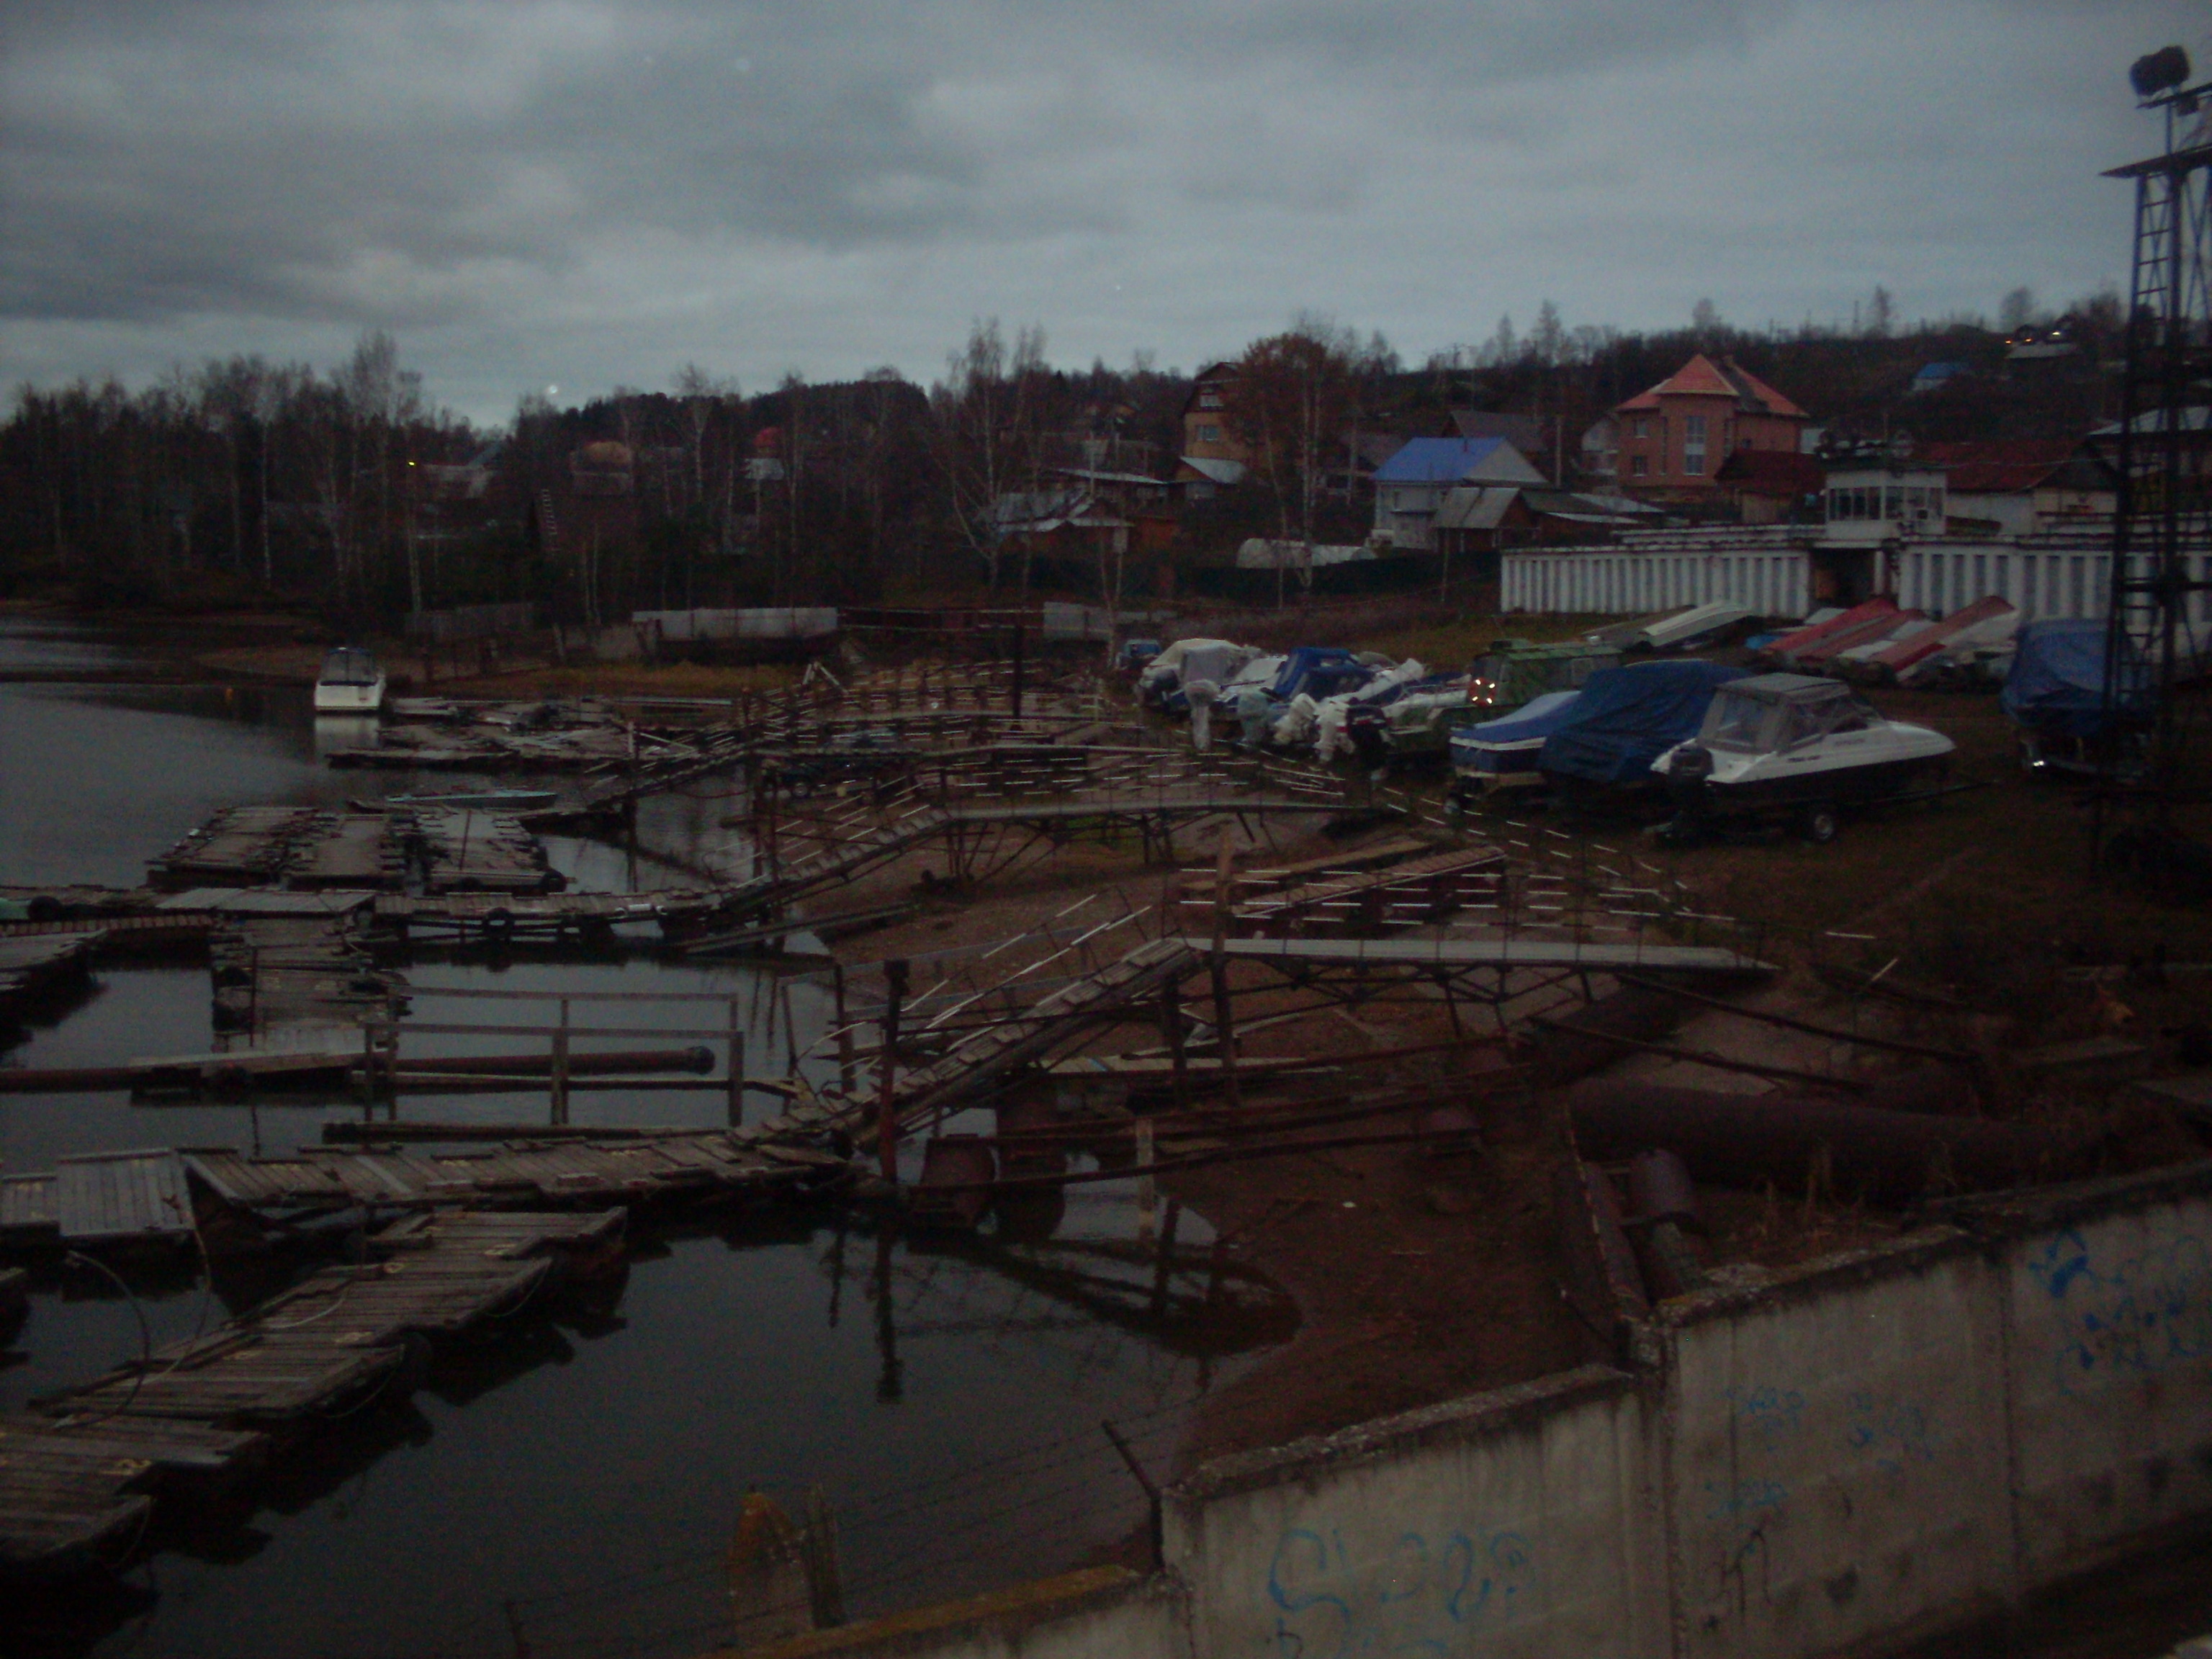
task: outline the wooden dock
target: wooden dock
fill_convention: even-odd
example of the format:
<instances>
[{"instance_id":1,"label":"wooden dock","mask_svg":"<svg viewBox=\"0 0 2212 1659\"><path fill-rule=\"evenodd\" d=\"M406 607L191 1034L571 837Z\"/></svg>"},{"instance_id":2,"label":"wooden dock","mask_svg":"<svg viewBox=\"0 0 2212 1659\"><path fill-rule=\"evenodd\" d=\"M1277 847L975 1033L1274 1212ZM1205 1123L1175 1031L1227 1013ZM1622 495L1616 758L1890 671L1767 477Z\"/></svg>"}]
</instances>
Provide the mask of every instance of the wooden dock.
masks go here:
<instances>
[{"instance_id":1,"label":"wooden dock","mask_svg":"<svg viewBox=\"0 0 2212 1659\"><path fill-rule=\"evenodd\" d=\"M270 805L234 807L221 811L191 832L149 865L150 884L173 890L188 886L246 887L279 884L295 844L307 836L320 815L308 807Z\"/></svg>"},{"instance_id":2,"label":"wooden dock","mask_svg":"<svg viewBox=\"0 0 2212 1659\"><path fill-rule=\"evenodd\" d=\"M404 1003L404 979L375 966L345 913L316 915L252 915L228 918L209 937L216 1030L231 1049L291 1050L361 1048L364 1024L386 1024L397 1017Z\"/></svg>"},{"instance_id":3,"label":"wooden dock","mask_svg":"<svg viewBox=\"0 0 2212 1659\"><path fill-rule=\"evenodd\" d=\"M407 872L406 818L392 813L356 811L319 815L318 822L294 844L285 866L283 884L299 890L396 890L405 884Z\"/></svg>"},{"instance_id":4,"label":"wooden dock","mask_svg":"<svg viewBox=\"0 0 2212 1659\"><path fill-rule=\"evenodd\" d=\"M841 1178L848 1168L842 1158L808 1148L773 1144L772 1137L758 1129L690 1132L644 1139L632 1138L532 1139L525 1129L500 1144L434 1151L412 1146L305 1147L293 1156L254 1158L228 1150L192 1150L182 1155L195 1187L235 1218L275 1212L377 1206L461 1206L485 1209L567 1207L582 1205L659 1206L713 1199L792 1197Z\"/></svg>"},{"instance_id":5,"label":"wooden dock","mask_svg":"<svg viewBox=\"0 0 2212 1659\"><path fill-rule=\"evenodd\" d=\"M0 938L0 1034L17 1025L24 1013L43 1000L86 979L92 955L106 936L104 930L81 930Z\"/></svg>"},{"instance_id":6,"label":"wooden dock","mask_svg":"<svg viewBox=\"0 0 2212 1659\"><path fill-rule=\"evenodd\" d=\"M565 878L547 866L543 845L514 817L467 808L419 810L413 817L413 837L425 871L425 886L433 894L488 892L535 895L558 892Z\"/></svg>"},{"instance_id":7,"label":"wooden dock","mask_svg":"<svg viewBox=\"0 0 2212 1659\"><path fill-rule=\"evenodd\" d=\"M167 1346L80 1387L34 1401L27 1411L0 1420L0 1573L46 1576L119 1566L143 1534L156 1502L188 1501L193 1486L231 1483L310 1435L320 1423L413 1386L410 1351L423 1341L434 1345L493 1317L511 1317L583 1263L612 1255L623 1241L623 1211L594 1213L491 1215L453 1212L404 1218L371 1239L369 1264L329 1267L210 1334Z\"/></svg>"},{"instance_id":8,"label":"wooden dock","mask_svg":"<svg viewBox=\"0 0 2212 1659\"><path fill-rule=\"evenodd\" d=\"M191 1237L194 1221L181 1161L173 1151L161 1149L88 1154L59 1159L53 1172L0 1176L0 1249L108 1249L179 1244Z\"/></svg>"}]
</instances>

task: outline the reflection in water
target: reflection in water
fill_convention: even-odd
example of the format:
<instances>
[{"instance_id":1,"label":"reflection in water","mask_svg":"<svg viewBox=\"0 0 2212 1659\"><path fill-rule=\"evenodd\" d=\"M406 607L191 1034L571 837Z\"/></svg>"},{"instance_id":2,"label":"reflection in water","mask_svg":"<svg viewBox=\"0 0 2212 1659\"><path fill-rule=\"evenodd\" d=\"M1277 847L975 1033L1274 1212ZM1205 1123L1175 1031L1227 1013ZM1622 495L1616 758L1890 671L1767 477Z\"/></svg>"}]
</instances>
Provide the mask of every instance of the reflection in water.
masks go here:
<instances>
[{"instance_id":1,"label":"reflection in water","mask_svg":"<svg viewBox=\"0 0 2212 1659\"><path fill-rule=\"evenodd\" d=\"M316 714L313 718L313 732L314 753L318 758L326 758L332 753L377 746L381 724L374 715L345 715Z\"/></svg>"},{"instance_id":2,"label":"reflection in water","mask_svg":"<svg viewBox=\"0 0 2212 1659\"><path fill-rule=\"evenodd\" d=\"M1119 1185L1024 1194L981 1236L921 1242L832 1212L781 1212L694 1224L635 1239L626 1283L578 1288L440 1353L418 1393L324 1425L264 1483L166 1516L139 1565L76 1604L4 1611L9 1642L58 1654L285 1656L434 1651L535 1655L696 1654L726 1638L720 1559L744 1492L826 1491L844 1536L848 1604L856 1617L1054 1571L1143 1524L1144 1502L1096 1426L1109 1415L1164 1462L1200 1391L1240 1356L1288 1334L1291 1314L1273 1291L1214 1266L1203 1231L1188 1217L1171 1250L1137 1245L1132 1194ZM317 763L320 738L299 691L0 684L0 880L137 884L146 861L220 806L256 802L323 803L484 782L471 777L332 772ZM262 1302L327 1257L226 1261L208 1285L191 1257L131 1272L135 1304L79 1274L42 1276L0 1372L0 1413L137 1355L142 1313L160 1345ZM417 1020L489 1024L486 1006L440 990L687 991L738 999L750 1052L763 1071L793 1055L817 1084L836 1076L830 981L658 959L631 949L589 962L532 956L409 962ZM358 1108L185 1103L154 1110L113 1094L0 1098L0 1168L33 1170L75 1152L178 1144L291 1149ZM6 1064L64 1066L206 1048L210 998L204 968L103 967L95 994L10 1051ZM648 800L632 844L552 841L554 864L588 891L682 884L747 862L724 785ZM606 1092L577 1097L576 1122L720 1124L725 1106L714 1094ZM0 664L116 667L129 647L0 623ZM515 1122L546 1109L543 1093L437 1099L424 1112L463 1121ZM644 1032L672 1020L665 1006L621 1001L594 1005L593 1022ZM453 1036L426 1054L496 1051L513 1039Z\"/></svg>"}]
</instances>

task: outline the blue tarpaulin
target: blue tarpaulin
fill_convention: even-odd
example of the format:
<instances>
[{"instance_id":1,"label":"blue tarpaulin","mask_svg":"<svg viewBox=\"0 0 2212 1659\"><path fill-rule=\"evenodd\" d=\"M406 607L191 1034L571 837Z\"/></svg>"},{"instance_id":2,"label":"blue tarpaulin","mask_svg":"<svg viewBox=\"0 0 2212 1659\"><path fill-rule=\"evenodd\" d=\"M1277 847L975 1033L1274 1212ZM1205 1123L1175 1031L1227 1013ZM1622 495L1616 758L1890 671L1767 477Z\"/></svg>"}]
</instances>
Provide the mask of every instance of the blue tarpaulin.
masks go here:
<instances>
[{"instance_id":1,"label":"blue tarpaulin","mask_svg":"<svg viewBox=\"0 0 2212 1659\"><path fill-rule=\"evenodd\" d=\"M2002 707L2015 723L2043 733L2091 739L2106 734L2106 623L2094 619L2056 619L2032 623L2018 630L2014 657L2001 696ZM2122 710L2136 721L2149 713L2151 691L2143 664L2132 662L2122 689Z\"/></svg>"},{"instance_id":2,"label":"blue tarpaulin","mask_svg":"<svg viewBox=\"0 0 2212 1659\"><path fill-rule=\"evenodd\" d=\"M1668 749L1695 734L1717 687L1746 676L1747 671L1694 659L1677 662L1651 662L1603 670L1591 675L1569 717L1547 740L1539 762L1542 770L1602 784L1627 784L1646 779L1651 762Z\"/></svg>"},{"instance_id":3,"label":"blue tarpaulin","mask_svg":"<svg viewBox=\"0 0 2212 1659\"><path fill-rule=\"evenodd\" d=\"M1293 648L1268 691L1272 700L1283 702L1305 691L1318 699L1364 683L1374 672L1354 661L1352 653L1346 647L1304 647Z\"/></svg>"},{"instance_id":4,"label":"blue tarpaulin","mask_svg":"<svg viewBox=\"0 0 2212 1659\"><path fill-rule=\"evenodd\" d=\"M1525 745L1539 745L1566 722L1583 694L1578 689L1547 692L1504 718L1453 728L1449 744L1455 769L1487 773L1531 770L1535 757Z\"/></svg>"}]
</instances>

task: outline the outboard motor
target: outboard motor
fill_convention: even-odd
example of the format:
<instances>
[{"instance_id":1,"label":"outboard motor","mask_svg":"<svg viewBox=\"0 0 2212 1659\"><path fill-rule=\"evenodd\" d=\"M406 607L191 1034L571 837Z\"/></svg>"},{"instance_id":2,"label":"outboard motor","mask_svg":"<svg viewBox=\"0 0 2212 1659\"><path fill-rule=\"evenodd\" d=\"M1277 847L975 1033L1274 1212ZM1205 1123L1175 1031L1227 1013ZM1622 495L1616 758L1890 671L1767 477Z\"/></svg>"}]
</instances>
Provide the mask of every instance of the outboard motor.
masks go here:
<instances>
[{"instance_id":1,"label":"outboard motor","mask_svg":"<svg viewBox=\"0 0 2212 1659\"><path fill-rule=\"evenodd\" d=\"M1714 771L1714 762L1711 751L1700 743L1690 742L1677 749L1668 761L1668 778L1687 785L1699 784L1710 778Z\"/></svg>"}]
</instances>

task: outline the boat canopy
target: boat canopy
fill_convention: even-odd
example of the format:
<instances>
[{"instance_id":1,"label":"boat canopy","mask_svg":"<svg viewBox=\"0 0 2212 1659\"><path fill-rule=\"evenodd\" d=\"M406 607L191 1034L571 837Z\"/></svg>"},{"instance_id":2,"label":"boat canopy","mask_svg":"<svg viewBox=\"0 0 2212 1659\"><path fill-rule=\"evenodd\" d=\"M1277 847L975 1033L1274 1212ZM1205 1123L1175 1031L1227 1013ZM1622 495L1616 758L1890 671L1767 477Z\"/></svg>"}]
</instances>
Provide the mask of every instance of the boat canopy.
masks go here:
<instances>
[{"instance_id":1,"label":"boat canopy","mask_svg":"<svg viewBox=\"0 0 2212 1659\"><path fill-rule=\"evenodd\" d=\"M2014 723L2049 734L2086 738L2103 737L2112 729L2106 711L2107 626L2101 619L2078 618L2038 621L2019 629L2014 657L1999 701ZM2125 725L2137 723L2149 714L2154 696L2146 665L2130 653L2124 675L2119 702Z\"/></svg>"},{"instance_id":2,"label":"boat canopy","mask_svg":"<svg viewBox=\"0 0 2212 1659\"><path fill-rule=\"evenodd\" d=\"M1697 732L1716 692L1722 686L1749 678L1744 670L1691 659L1644 663L1601 671L1591 676L1567 720L1547 739L1540 761L1541 769L1597 783L1622 784L1641 781L1648 775L1652 759Z\"/></svg>"},{"instance_id":3,"label":"boat canopy","mask_svg":"<svg viewBox=\"0 0 2212 1659\"><path fill-rule=\"evenodd\" d=\"M326 685L372 686L380 678L380 671L372 653L362 647L339 647L327 653L317 683Z\"/></svg>"},{"instance_id":4,"label":"boat canopy","mask_svg":"<svg viewBox=\"0 0 2212 1659\"><path fill-rule=\"evenodd\" d=\"M1729 684L1716 692L1696 735L1708 747L1741 752L1761 753L1777 751L1835 732L1864 729L1881 718L1875 709L1849 686L1833 680L1779 672L1747 678Z\"/></svg>"}]
</instances>

